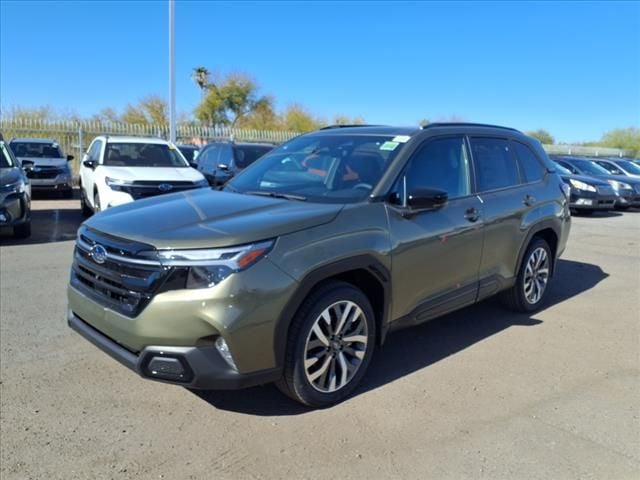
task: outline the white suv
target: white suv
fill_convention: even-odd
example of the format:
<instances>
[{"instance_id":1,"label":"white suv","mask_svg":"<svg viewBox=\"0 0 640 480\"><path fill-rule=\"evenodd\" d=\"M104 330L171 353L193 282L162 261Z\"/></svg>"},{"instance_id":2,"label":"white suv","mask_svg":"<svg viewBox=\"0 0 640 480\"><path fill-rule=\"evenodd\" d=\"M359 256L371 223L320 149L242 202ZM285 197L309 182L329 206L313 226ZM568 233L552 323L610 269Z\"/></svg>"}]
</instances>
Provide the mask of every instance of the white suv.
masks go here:
<instances>
[{"instance_id":1,"label":"white suv","mask_svg":"<svg viewBox=\"0 0 640 480\"><path fill-rule=\"evenodd\" d=\"M139 199L161 194L203 187L207 187L208 183L201 173L191 167L175 145L164 140L151 138L99 136L94 139L83 159L80 169L81 206L85 215Z\"/></svg>"}]
</instances>

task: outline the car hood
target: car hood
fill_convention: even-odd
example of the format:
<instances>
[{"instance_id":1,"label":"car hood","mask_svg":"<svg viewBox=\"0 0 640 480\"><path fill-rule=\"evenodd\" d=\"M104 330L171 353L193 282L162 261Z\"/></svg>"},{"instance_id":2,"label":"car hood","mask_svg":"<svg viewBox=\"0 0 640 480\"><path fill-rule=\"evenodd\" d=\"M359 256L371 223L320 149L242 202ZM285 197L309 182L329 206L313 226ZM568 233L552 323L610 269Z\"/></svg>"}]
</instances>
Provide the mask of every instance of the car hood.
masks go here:
<instances>
[{"instance_id":1,"label":"car hood","mask_svg":"<svg viewBox=\"0 0 640 480\"><path fill-rule=\"evenodd\" d=\"M273 238L296 231L309 228L330 222L344 206L340 204L321 204L217 191L207 188L189 190L136 201L122 206L111 208L92 217L84 223L87 227L113 236L149 244L159 249L220 247L238 245Z\"/></svg>"},{"instance_id":2,"label":"car hood","mask_svg":"<svg viewBox=\"0 0 640 480\"><path fill-rule=\"evenodd\" d=\"M23 179L20 169L15 167L9 168L0 168L0 186L11 184L18 182L22 177Z\"/></svg>"},{"instance_id":3,"label":"car hood","mask_svg":"<svg viewBox=\"0 0 640 480\"><path fill-rule=\"evenodd\" d=\"M158 167L128 167L108 166L100 165L100 170L105 176L126 181L138 181L142 180L147 181L188 181L197 182L205 179L198 171L192 168Z\"/></svg>"},{"instance_id":4,"label":"car hood","mask_svg":"<svg viewBox=\"0 0 640 480\"><path fill-rule=\"evenodd\" d=\"M607 176L604 176L598 177L604 180L608 180L610 179L626 183L633 185L640 184L640 178L638 178L622 175L611 175Z\"/></svg>"},{"instance_id":5,"label":"car hood","mask_svg":"<svg viewBox=\"0 0 640 480\"><path fill-rule=\"evenodd\" d=\"M581 181L587 183L591 185L602 186L609 185L609 183L602 177L599 178L582 175L570 174L560 174L563 179L567 180L571 179Z\"/></svg>"},{"instance_id":6,"label":"car hood","mask_svg":"<svg viewBox=\"0 0 640 480\"><path fill-rule=\"evenodd\" d=\"M44 158L22 157L18 157L21 163L33 163L34 167L35 166L63 167L68 164L66 158Z\"/></svg>"}]
</instances>

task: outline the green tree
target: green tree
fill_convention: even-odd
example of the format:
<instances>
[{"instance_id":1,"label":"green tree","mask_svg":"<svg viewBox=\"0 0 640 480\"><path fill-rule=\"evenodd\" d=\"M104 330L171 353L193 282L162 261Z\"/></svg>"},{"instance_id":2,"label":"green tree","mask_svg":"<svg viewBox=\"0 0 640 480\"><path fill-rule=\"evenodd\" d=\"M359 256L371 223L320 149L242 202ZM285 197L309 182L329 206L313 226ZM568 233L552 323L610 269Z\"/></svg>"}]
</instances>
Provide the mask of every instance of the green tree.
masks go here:
<instances>
[{"instance_id":1,"label":"green tree","mask_svg":"<svg viewBox=\"0 0 640 480\"><path fill-rule=\"evenodd\" d=\"M551 145L555 143L554 137L546 130L542 129L537 130L528 132L525 133L529 136L535 138L543 144L547 145Z\"/></svg>"},{"instance_id":2,"label":"green tree","mask_svg":"<svg viewBox=\"0 0 640 480\"><path fill-rule=\"evenodd\" d=\"M120 120L120 119L117 113L113 108L109 107L105 107L91 117L91 120L103 122L116 122Z\"/></svg>"},{"instance_id":3,"label":"green tree","mask_svg":"<svg viewBox=\"0 0 640 480\"><path fill-rule=\"evenodd\" d=\"M351 117L344 115L335 115L332 125L363 125L366 123L363 117L359 116L355 117Z\"/></svg>"},{"instance_id":4,"label":"green tree","mask_svg":"<svg viewBox=\"0 0 640 480\"><path fill-rule=\"evenodd\" d=\"M273 106L274 104L274 100L271 96L267 96L257 103L251 112L241 118L237 123L238 127L243 128L261 130L277 130L280 128L279 121Z\"/></svg>"},{"instance_id":5,"label":"green tree","mask_svg":"<svg viewBox=\"0 0 640 480\"><path fill-rule=\"evenodd\" d=\"M431 122L428 119L424 118L419 122L419 126L423 127L429 124Z\"/></svg>"},{"instance_id":6,"label":"green tree","mask_svg":"<svg viewBox=\"0 0 640 480\"><path fill-rule=\"evenodd\" d=\"M314 118L310 112L300 104L290 104L282 115L282 125L285 130L297 132L307 132L315 130L321 127L324 122L318 119Z\"/></svg>"},{"instance_id":7,"label":"green tree","mask_svg":"<svg viewBox=\"0 0 640 480\"><path fill-rule=\"evenodd\" d=\"M601 146L628 150L631 155L636 158L640 158L640 128L636 127L631 127L627 128L621 128L612 130L605 133L598 144Z\"/></svg>"},{"instance_id":8,"label":"green tree","mask_svg":"<svg viewBox=\"0 0 640 480\"><path fill-rule=\"evenodd\" d=\"M138 105L127 105L121 119L124 123L139 124L161 124L163 125L168 123L168 106L165 100L158 96L148 96L139 101Z\"/></svg>"}]
</instances>

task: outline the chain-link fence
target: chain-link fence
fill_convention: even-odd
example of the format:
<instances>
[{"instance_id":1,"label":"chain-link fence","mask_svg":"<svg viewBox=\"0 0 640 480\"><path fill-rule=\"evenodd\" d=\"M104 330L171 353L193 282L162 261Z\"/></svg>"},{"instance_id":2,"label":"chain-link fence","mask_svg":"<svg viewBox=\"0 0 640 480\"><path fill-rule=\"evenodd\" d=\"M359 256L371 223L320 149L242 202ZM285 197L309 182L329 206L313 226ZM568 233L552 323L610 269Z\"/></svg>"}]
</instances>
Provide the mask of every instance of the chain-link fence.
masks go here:
<instances>
[{"instance_id":1,"label":"chain-link fence","mask_svg":"<svg viewBox=\"0 0 640 480\"><path fill-rule=\"evenodd\" d=\"M85 121L45 121L5 117L0 119L0 129L6 140L15 137L45 138L57 141L66 154L70 154L76 156L71 166L76 173L79 168L79 163L90 142L98 135L116 135L149 136L167 139L169 135L169 125L148 124L144 125L115 122ZM230 140L253 142L282 143L299 134L295 132L283 131L267 131L221 127L208 127L189 124L176 126L177 143L202 145L213 140ZM622 149L565 145L543 145L548 154L560 154L599 157L622 157L629 154Z\"/></svg>"},{"instance_id":2,"label":"chain-link fence","mask_svg":"<svg viewBox=\"0 0 640 480\"><path fill-rule=\"evenodd\" d=\"M114 122L84 121L79 122L71 121L43 121L28 119L0 118L0 130L7 141L12 138L43 138L55 140L63 150L65 155L75 155L71 167L76 173L79 168L79 163L84 153L93 139L100 135L119 135L153 137L168 139L169 135L169 126L150 124L145 125ZM194 125L178 125L176 131L177 143L201 145L214 140L231 140L247 142L281 143L294 137L299 133L284 131L267 131L221 127L205 127Z\"/></svg>"}]
</instances>

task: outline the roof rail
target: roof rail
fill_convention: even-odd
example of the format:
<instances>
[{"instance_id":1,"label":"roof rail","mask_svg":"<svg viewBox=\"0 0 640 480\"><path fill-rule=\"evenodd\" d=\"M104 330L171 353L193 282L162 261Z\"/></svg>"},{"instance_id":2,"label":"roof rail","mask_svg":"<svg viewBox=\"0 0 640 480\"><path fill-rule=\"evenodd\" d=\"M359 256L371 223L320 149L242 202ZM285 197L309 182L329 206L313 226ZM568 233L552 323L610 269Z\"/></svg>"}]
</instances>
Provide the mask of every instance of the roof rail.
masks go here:
<instances>
[{"instance_id":1,"label":"roof rail","mask_svg":"<svg viewBox=\"0 0 640 480\"><path fill-rule=\"evenodd\" d=\"M320 128L319 130L339 129L340 128L362 127L379 127L384 125L359 124L337 124L335 125L331 125Z\"/></svg>"},{"instance_id":2,"label":"roof rail","mask_svg":"<svg viewBox=\"0 0 640 480\"><path fill-rule=\"evenodd\" d=\"M469 127L486 127L503 129L518 132L520 133L520 131L514 128L496 125L488 124L477 123L465 122L437 122L431 123L420 127L422 130L434 127L464 126Z\"/></svg>"}]
</instances>

